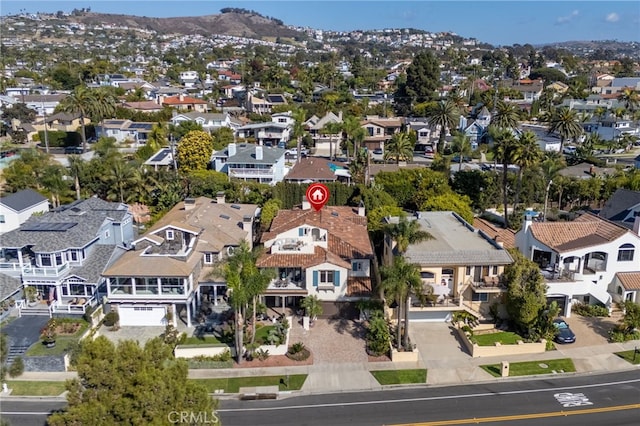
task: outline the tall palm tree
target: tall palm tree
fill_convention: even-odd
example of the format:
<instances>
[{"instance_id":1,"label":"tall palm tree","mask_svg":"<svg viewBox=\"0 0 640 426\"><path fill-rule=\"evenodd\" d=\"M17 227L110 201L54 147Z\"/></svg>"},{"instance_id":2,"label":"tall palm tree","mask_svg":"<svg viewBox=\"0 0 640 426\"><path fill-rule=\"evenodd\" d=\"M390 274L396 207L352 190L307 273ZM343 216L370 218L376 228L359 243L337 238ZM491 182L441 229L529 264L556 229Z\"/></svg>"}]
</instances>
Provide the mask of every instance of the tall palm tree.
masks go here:
<instances>
[{"instance_id":1,"label":"tall palm tree","mask_svg":"<svg viewBox=\"0 0 640 426\"><path fill-rule=\"evenodd\" d=\"M624 106L629 112L633 112L637 108L640 103L640 98L637 91L632 88L624 88L622 92L620 92L617 98L619 102L621 102Z\"/></svg>"},{"instance_id":2,"label":"tall palm tree","mask_svg":"<svg viewBox=\"0 0 640 426\"><path fill-rule=\"evenodd\" d=\"M134 178L134 168L130 165L122 160L120 161L114 161L109 169L108 168L107 175L103 178L108 182L109 186L107 192L107 198L124 203L127 199L126 192Z\"/></svg>"},{"instance_id":3,"label":"tall palm tree","mask_svg":"<svg viewBox=\"0 0 640 426\"><path fill-rule=\"evenodd\" d=\"M402 161L408 161L413 159L414 145L411 139L407 133L401 132L393 135L390 141L385 145L384 160L395 159L397 165Z\"/></svg>"},{"instance_id":4,"label":"tall palm tree","mask_svg":"<svg viewBox=\"0 0 640 426\"><path fill-rule=\"evenodd\" d=\"M504 222L505 228L509 228L508 213L508 190L508 165L516 161L516 140L511 130L509 129L502 129L494 128L490 130L493 141L492 151L497 162L498 160L502 166L502 190L503 194Z\"/></svg>"},{"instance_id":5,"label":"tall palm tree","mask_svg":"<svg viewBox=\"0 0 640 426\"><path fill-rule=\"evenodd\" d=\"M349 144L351 144L353 148L354 158L359 151L358 142L362 142L364 139L364 130L361 125L360 121L357 117L351 116L346 116L343 121L342 129L346 136L347 148L347 156L349 159Z\"/></svg>"},{"instance_id":6,"label":"tall palm tree","mask_svg":"<svg viewBox=\"0 0 640 426\"><path fill-rule=\"evenodd\" d=\"M299 163L301 159L301 152L302 139L305 133L304 123L306 120L306 113L304 109L300 108L293 113L294 122L292 132L292 137L296 138L296 145L297 151L296 163Z\"/></svg>"},{"instance_id":7,"label":"tall palm tree","mask_svg":"<svg viewBox=\"0 0 640 426\"><path fill-rule=\"evenodd\" d=\"M112 92L105 88L101 88L93 91L94 102L89 106L89 114L94 121L100 123L101 129L103 128L105 119L115 117L117 106L116 99Z\"/></svg>"},{"instance_id":8,"label":"tall palm tree","mask_svg":"<svg viewBox=\"0 0 640 426\"><path fill-rule=\"evenodd\" d=\"M334 141L333 140L335 135L339 135L342 130L342 123L338 122L329 122L322 128L322 133L329 135L329 142L330 146L329 155L329 159L333 160L335 157Z\"/></svg>"},{"instance_id":9,"label":"tall palm tree","mask_svg":"<svg viewBox=\"0 0 640 426\"><path fill-rule=\"evenodd\" d=\"M86 139L85 118L89 117L92 110L95 106L96 100L93 92L85 86L78 86L75 90L60 102L59 109L64 112L75 114L79 114L81 129L81 136L83 147L83 151L86 151Z\"/></svg>"},{"instance_id":10,"label":"tall palm tree","mask_svg":"<svg viewBox=\"0 0 640 426\"><path fill-rule=\"evenodd\" d=\"M471 145L470 138L462 132L457 132L452 141L452 151L458 153L459 157L458 171L461 171L462 167L463 159L471 155Z\"/></svg>"},{"instance_id":11,"label":"tall palm tree","mask_svg":"<svg viewBox=\"0 0 640 426\"><path fill-rule=\"evenodd\" d=\"M426 114L427 122L430 128L434 130L440 128L437 152L442 155L444 152L445 138L447 131L456 128L459 122L460 114L455 103L449 100L444 101L439 101L428 109Z\"/></svg>"},{"instance_id":12,"label":"tall palm tree","mask_svg":"<svg viewBox=\"0 0 640 426\"><path fill-rule=\"evenodd\" d=\"M490 125L504 129L514 129L518 127L520 116L520 112L518 108L515 104L509 103L499 100L497 103L495 111L491 118Z\"/></svg>"},{"instance_id":13,"label":"tall palm tree","mask_svg":"<svg viewBox=\"0 0 640 426\"><path fill-rule=\"evenodd\" d=\"M545 119L549 125L548 133L552 133L557 132L560 136L560 148L559 152L562 153L565 141L577 138L583 133L583 130L578 117L576 111L565 107L561 107L553 110Z\"/></svg>"},{"instance_id":14,"label":"tall palm tree","mask_svg":"<svg viewBox=\"0 0 640 426\"><path fill-rule=\"evenodd\" d=\"M433 238L433 237L429 232L422 230L419 222L415 220L409 220L405 217L401 217L397 223L391 223L384 226L383 230L385 234L392 242L395 241L396 245L396 251L402 255L407 251L409 245Z\"/></svg>"},{"instance_id":15,"label":"tall palm tree","mask_svg":"<svg viewBox=\"0 0 640 426\"><path fill-rule=\"evenodd\" d=\"M354 183L368 184L368 177L369 155L368 151L364 148L360 148L360 150L354 154L354 158L349 164L349 172L351 176L351 181Z\"/></svg>"},{"instance_id":16,"label":"tall palm tree","mask_svg":"<svg viewBox=\"0 0 640 426\"><path fill-rule=\"evenodd\" d=\"M390 297L395 301L397 308L396 345L397 349L403 348L408 349L409 321L408 322L409 301L409 297L412 293L424 300L424 293L420 271L420 266L416 264L408 263L403 256L394 256L392 265L381 267L381 273L382 277L381 288L386 297ZM402 333L402 318L404 318L404 333Z\"/></svg>"},{"instance_id":17,"label":"tall palm tree","mask_svg":"<svg viewBox=\"0 0 640 426\"><path fill-rule=\"evenodd\" d=\"M76 194L76 199L80 201L81 197L80 176L84 169L85 163L81 156L77 155L70 155L68 158L69 164L69 168L72 176L74 180L74 186Z\"/></svg>"},{"instance_id":18,"label":"tall palm tree","mask_svg":"<svg viewBox=\"0 0 640 426\"><path fill-rule=\"evenodd\" d=\"M536 166L542 159L543 154L539 146L536 134L530 131L526 131L521 133L517 140L517 155L515 156L514 163L519 167L518 174L518 183L515 196L514 205L514 210L517 208L522 187L522 179L524 170L529 169Z\"/></svg>"}]
</instances>

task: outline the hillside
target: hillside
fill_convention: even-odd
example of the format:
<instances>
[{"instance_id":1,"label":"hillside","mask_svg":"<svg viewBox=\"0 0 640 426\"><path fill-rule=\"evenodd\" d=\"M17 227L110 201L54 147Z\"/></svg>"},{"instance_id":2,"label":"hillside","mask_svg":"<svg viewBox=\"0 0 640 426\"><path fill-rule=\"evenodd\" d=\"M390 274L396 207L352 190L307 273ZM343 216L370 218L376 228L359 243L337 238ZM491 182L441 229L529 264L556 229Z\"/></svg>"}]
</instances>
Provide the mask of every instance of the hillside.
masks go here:
<instances>
[{"instance_id":1,"label":"hillside","mask_svg":"<svg viewBox=\"0 0 640 426\"><path fill-rule=\"evenodd\" d=\"M271 19L254 14L238 13L230 13L193 17L155 18L125 15L95 13L89 12L78 16L69 17L70 20L86 24L106 24L153 30L160 34L181 34L185 35L196 34L205 36L216 34L260 39L278 37L299 37L303 34L291 29Z\"/></svg>"}]
</instances>

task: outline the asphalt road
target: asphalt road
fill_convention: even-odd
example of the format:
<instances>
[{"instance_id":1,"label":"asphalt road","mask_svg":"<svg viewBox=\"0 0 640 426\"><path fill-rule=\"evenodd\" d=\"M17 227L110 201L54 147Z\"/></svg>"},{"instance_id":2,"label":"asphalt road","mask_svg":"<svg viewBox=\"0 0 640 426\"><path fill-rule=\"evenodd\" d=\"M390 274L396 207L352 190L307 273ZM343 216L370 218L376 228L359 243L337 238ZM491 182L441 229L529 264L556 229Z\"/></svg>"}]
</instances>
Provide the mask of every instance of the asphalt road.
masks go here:
<instances>
[{"instance_id":1,"label":"asphalt road","mask_svg":"<svg viewBox=\"0 0 640 426\"><path fill-rule=\"evenodd\" d=\"M459 386L398 388L394 390L297 396L268 401L241 401L234 399L222 400L217 414L221 419L223 426L277 426L337 426L412 425L416 426L481 424L506 425L582 426L587 425L628 426L637 425L640 414L640 369L604 375L584 375L571 377L510 381ZM67 405L63 399L32 398L16 399L11 398L0 400L0 417L11 425L30 426L44 426L48 414Z\"/></svg>"},{"instance_id":2,"label":"asphalt road","mask_svg":"<svg viewBox=\"0 0 640 426\"><path fill-rule=\"evenodd\" d=\"M558 425L589 425L593 424L620 425L637 425L640 414L640 369L629 372L612 374L489 383L465 386L405 388L378 392L340 393L294 397L273 401L245 401L229 400L221 401L219 413L223 426L268 425L322 426L327 425L371 426L376 425L456 425L485 423L489 424Z\"/></svg>"}]
</instances>

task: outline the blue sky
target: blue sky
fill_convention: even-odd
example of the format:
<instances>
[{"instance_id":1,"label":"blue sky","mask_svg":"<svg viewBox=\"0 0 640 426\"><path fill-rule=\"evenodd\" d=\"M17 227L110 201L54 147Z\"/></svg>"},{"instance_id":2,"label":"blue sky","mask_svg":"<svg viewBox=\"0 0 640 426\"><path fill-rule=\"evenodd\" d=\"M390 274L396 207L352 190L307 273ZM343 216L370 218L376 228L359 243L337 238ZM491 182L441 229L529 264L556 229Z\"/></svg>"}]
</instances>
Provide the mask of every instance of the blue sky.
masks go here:
<instances>
[{"instance_id":1,"label":"blue sky","mask_svg":"<svg viewBox=\"0 0 640 426\"><path fill-rule=\"evenodd\" d=\"M115 13L154 17L196 16L216 14L224 7L236 7L254 10L264 15L280 19L286 24L312 27L318 29L346 31L359 29L414 28L435 32L450 31L496 45L533 44L575 40L595 40L616 39L622 41L640 41L640 2L636 0L624 1L544 1L540 0L500 1L422 1L418 0L412 1L315 1L311 0L281 1L157 0L137 0L133 1L111 0L61 1L1 0L0 5L0 15L18 13L23 9L29 12L54 12L60 10L68 12L75 8L90 7L94 12Z\"/></svg>"}]
</instances>

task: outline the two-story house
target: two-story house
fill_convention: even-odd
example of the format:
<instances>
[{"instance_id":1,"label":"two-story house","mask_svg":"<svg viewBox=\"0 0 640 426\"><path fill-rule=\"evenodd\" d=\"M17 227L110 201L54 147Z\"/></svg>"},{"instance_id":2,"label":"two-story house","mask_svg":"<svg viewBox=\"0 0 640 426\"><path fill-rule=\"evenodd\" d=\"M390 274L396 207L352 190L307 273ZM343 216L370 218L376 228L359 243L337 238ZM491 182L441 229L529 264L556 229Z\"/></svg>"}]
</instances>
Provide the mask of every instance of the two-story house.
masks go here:
<instances>
[{"instance_id":1,"label":"two-story house","mask_svg":"<svg viewBox=\"0 0 640 426\"><path fill-rule=\"evenodd\" d=\"M96 298L99 288L103 283L100 273L124 251L120 248L129 245L134 237L132 216L125 204L108 202L95 197L63 206L43 215L33 216L18 228L3 235L0 241L0 267L3 273L21 279L24 286L35 286L45 309L48 305L50 313L59 311L82 314L86 308L99 302Z\"/></svg>"},{"instance_id":2,"label":"two-story house","mask_svg":"<svg viewBox=\"0 0 640 426\"><path fill-rule=\"evenodd\" d=\"M103 120L101 124L96 127L96 133L97 137L113 137L118 143L128 141L134 142L137 144L144 144L146 143L151 132L156 123L150 122L134 122L130 120L108 119L110 120Z\"/></svg>"},{"instance_id":3,"label":"two-story house","mask_svg":"<svg viewBox=\"0 0 640 426\"><path fill-rule=\"evenodd\" d=\"M323 303L325 316L342 311L345 305L357 300L370 297L372 288L371 282L374 254L367 230L367 219L365 215L364 207L355 208L343 206L326 206L318 211L313 210L305 198L300 209L281 210L273 220L268 231L264 233L261 240L267 251L258 259L257 266L261 268L274 268L277 272L277 278L271 282L263 297L266 306L289 307L298 306L299 299L313 294Z\"/></svg>"},{"instance_id":4,"label":"two-story house","mask_svg":"<svg viewBox=\"0 0 640 426\"><path fill-rule=\"evenodd\" d=\"M384 144L393 138L393 135L400 132L402 125L402 121L397 118L387 118L368 116L365 120L361 122L361 126L365 129L365 138L362 145L371 151L380 148L384 149Z\"/></svg>"},{"instance_id":5,"label":"two-story house","mask_svg":"<svg viewBox=\"0 0 640 426\"><path fill-rule=\"evenodd\" d=\"M466 310L481 318L490 317L489 308L494 303L500 303L506 288L502 281L504 267L514 262L501 240L493 240L484 232L475 228L454 212L448 211L434 212L418 212L406 220L416 220L420 225L420 229L429 233L431 238L409 245L404 255L406 261L420 266L425 295L430 295L430 300L424 307L415 294L411 299L409 317L409 321L428 321L433 322L450 321L453 311ZM383 257L386 264L391 264L392 258L396 253L397 242L386 236ZM398 223L398 216L384 219L388 223Z\"/></svg>"},{"instance_id":6,"label":"two-story house","mask_svg":"<svg viewBox=\"0 0 640 426\"><path fill-rule=\"evenodd\" d=\"M0 235L15 229L25 222L34 214L41 214L49 211L49 203L47 198L32 189L25 189L5 196L0 198Z\"/></svg>"},{"instance_id":7,"label":"two-story house","mask_svg":"<svg viewBox=\"0 0 640 426\"><path fill-rule=\"evenodd\" d=\"M276 146L280 144L286 144L290 138L291 125L286 123L270 121L272 122L267 122L251 123L237 128L237 136L245 139L250 138L256 141L257 145Z\"/></svg>"},{"instance_id":8,"label":"two-story house","mask_svg":"<svg viewBox=\"0 0 640 426\"><path fill-rule=\"evenodd\" d=\"M193 121L201 125L203 129L208 132L212 132L221 128L226 127L235 130L239 127L241 123L235 120L227 113L210 113L188 112L184 112L182 113L176 113L170 120L173 125L178 125L182 122L189 121Z\"/></svg>"},{"instance_id":9,"label":"two-story house","mask_svg":"<svg viewBox=\"0 0 640 426\"><path fill-rule=\"evenodd\" d=\"M235 178L247 181L252 181L273 184L282 181L285 175L285 149L274 147L240 143L242 144L231 143L224 149L213 153L211 159L211 164L213 169L226 174L231 178Z\"/></svg>"},{"instance_id":10,"label":"two-story house","mask_svg":"<svg viewBox=\"0 0 640 426\"><path fill-rule=\"evenodd\" d=\"M226 283L215 275L215 265L229 255L244 240L253 246L255 220L259 210L256 205L226 203L224 193L220 193L215 201L204 196L179 203L143 235L133 242L130 249L102 274L107 280L107 295L112 309L118 310L121 326L161 326L167 323L167 314L171 313L174 326L180 318L189 328L203 299L217 304L226 291Z\"/></svg>"},{"instance_id":11,"label":"two-story house","mask_svg":"<svg viewBox=\"0 0 640 426\"><path fill-rule=\"evenodd\" d=\"M181 94L175 96L171 96L162 98L161 103L163 106L172 107L180 111L185 111L189 112L191 111L203 113L208 111L208 105L206 101L192 97Z\"/></svg>"},{"instance_id":12,"label":"two-story house","mask_svg":"<svg viewBox=\"0 0 640 426\"><path fill-rule=\"evenodd\" d=\"M527 257L538 264L548 286L547 296L551 300L556 300L563 309L563 314L568 317L571 312L571 304L575 302L590 303L600 303L611 308L612 295L617 293L614 282L617 273L638 272L640 267L635 251L640 245L639 224L634 224L634 231L589 213L585 213L572 222L534 222L527 215L522 228L516 235L516 242L520 251Z\"/></svg>"}]
</instances>

